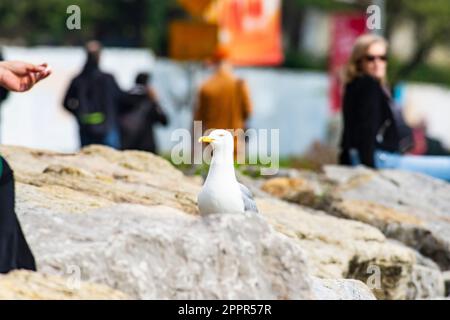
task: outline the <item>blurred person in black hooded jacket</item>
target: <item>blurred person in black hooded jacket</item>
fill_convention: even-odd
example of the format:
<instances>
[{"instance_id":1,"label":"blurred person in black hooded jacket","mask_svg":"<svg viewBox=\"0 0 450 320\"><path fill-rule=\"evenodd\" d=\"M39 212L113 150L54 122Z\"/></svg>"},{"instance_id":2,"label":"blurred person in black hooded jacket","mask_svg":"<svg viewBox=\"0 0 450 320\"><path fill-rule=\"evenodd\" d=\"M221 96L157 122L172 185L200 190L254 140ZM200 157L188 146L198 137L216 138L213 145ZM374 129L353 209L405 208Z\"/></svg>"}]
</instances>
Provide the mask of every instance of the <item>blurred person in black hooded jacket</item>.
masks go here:
<instances>
[{"instance_id":1,"label":"blurred person in black hooded jacket","mask_svg":"<svg viewBox=\"0 0 450 320\"><path fill-rule=\"evenodd\" d=\"M117 119L117 115L119 107L123 94L116 81L112 75L101 71L99 68L99 63L101 51L101 44L97 41L90 41L86 45L87 60L81 73L73 79L65 96L63 104L66 109L75 116L79 125L81 147L92 144L101 144L116 148L120 148L120 139Z\"/></svg>"},{"instance_id":2,"label":"blurred person in black hooded jacket","mask_svg":"<svg viewBox=\"0 0 450 320\"><path fill-rule=\"evenodd\" d=\"M129 149L138 150L156 153L158 150L153 128L155 124L161 124L165 126L168 124L168 119L161 107L153 89L149 84L151 76L147 73L139 73L136 78L134 87L123 97L122 101L119 121L120 125L120 131L122 139L122 149Z\"/></svg>"}]
</instances>

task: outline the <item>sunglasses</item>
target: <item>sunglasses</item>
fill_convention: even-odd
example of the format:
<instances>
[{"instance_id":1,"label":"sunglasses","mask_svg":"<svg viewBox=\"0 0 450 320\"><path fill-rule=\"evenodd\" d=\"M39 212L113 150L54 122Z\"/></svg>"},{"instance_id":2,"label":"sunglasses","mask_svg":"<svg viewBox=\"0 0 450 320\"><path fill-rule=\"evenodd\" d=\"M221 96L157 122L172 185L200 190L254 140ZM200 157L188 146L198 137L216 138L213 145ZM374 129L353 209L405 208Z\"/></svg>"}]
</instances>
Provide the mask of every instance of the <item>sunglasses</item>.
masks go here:
<instances>
[{"instance_id":1,"label":"sunglasses","mask_svg":"<svg viewBox=\"0 0 450 320\"><path fill-rule=\"evenodd\" d=\"M363 58L367 61L370 62L372 62L378 59L382 61L387 61L387 55L377 55L379 56L373 55L367 55Z\"/></svg>"}]
</instances>

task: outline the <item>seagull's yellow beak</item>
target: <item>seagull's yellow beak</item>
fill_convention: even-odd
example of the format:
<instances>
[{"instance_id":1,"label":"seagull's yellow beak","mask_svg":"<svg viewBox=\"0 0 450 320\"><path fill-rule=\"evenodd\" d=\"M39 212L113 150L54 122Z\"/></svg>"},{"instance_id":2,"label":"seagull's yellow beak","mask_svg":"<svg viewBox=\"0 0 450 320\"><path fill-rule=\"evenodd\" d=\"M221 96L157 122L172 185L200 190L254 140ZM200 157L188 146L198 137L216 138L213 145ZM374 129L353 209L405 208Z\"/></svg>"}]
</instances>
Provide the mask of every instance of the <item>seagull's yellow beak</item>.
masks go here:
<instances>
[{"instance_id":1,"label":"seagull's yellow beak","mask_svg":"<svg viewBox=\"0 0 450 320\"><path fill-rule=\"evenodd\" d=\"M214 141L214 139L210 137L206 136L203 136L199 138L198 142L201 142L210 143Z\"/></svg>"}]
</instances>

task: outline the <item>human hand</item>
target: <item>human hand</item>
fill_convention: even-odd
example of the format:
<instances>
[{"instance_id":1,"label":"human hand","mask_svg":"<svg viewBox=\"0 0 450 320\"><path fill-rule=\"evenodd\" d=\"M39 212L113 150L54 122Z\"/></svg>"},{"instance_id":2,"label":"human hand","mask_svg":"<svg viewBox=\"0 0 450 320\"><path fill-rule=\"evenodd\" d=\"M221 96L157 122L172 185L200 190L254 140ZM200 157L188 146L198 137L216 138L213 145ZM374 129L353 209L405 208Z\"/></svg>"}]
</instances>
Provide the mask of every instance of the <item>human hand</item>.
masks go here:
<instances>
[{"instance_id":1,"label":"human hand","mask_svg":"<svg viewBox=\"0 0 450 320\"><path fill-rule=\"evenodd\" d=\"M51 74L51 70L48 68L46 63L38 65L33 64L20 61L2 61L0 64L0 85L11 91L22 92L26 91L30 89L38 82L46 78Z\"/></svg>"}]
</instances>

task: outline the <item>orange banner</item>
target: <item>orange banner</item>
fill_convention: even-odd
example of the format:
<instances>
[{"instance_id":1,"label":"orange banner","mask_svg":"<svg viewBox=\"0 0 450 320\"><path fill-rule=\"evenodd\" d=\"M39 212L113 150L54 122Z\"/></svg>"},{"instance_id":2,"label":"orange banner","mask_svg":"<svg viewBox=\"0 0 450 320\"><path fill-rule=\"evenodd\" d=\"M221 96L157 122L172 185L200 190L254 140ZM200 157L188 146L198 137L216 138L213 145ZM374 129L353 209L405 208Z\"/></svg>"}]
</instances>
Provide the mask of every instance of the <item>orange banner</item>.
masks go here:
<instances>
[{"instance_id":1,"label":"orange banner","mask_svg":"<svg viewBox=\"0 0 450 320\"><path fill-rule=\"evenodd\" d=\"M170 36L169 51L171 58L184 61L203 60L210 58L218 44L218 26L215 24L199 21L181 20L171 21L169 32Z\"/></svg>"},{"instance_id":2,"label":"orange banner","mask_svg":"<svg viewBox=\"0 0 450 320\"><path fill-rule=\"evenodd\" d=\"M211 22L216 22L219 26L219 40L221 44L225 45L230 49L231 59L236 65L275 65L280 64L283 60L281 33L281 0L216 0L210 7L206 15L207 19Z\"/></svg>"}]
</instances>

